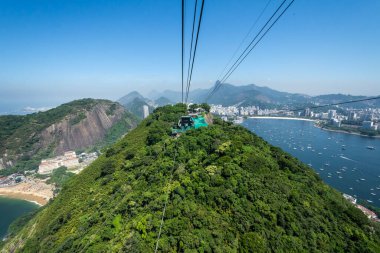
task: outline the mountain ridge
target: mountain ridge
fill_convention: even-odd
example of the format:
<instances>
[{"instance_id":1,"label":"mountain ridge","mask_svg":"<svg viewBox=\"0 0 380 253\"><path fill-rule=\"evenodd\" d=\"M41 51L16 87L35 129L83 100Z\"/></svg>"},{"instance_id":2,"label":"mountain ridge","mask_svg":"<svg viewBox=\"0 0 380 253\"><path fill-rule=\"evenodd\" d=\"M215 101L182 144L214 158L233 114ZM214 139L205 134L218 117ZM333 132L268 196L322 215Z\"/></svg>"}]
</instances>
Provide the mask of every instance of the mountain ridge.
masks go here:
<instances>
[{"instance_id":1,"label":"mountain ridge","mask_svg":"<svg viewBox=\"0 0 380 253\"><path fill-rule=\"evenodd\" d=\"M40 112L26 115L16 115L0 116L0 167L6 170L0 170L4 173L15 171L20 172L37 168L40 160L52 156L59 155L68 150L82 150L98 144L104 139L109 131L114 130L113 136L107 136L112 139L119 137L129 129L137 125L137 120L119 104L108 100L90 99L83 99L70 102L44 112ZM14 167L14 170L8 171L9 167ZM125 129L121 129L123 124ZM114 128L118 128L116 132Z\"/></svg>"},{"instance_id":2,"label":"mountain ridge","mask_svg":"<svg viewBox=\"0 0 380 253\"><path fill-rule=\"evenodd\" d=\"M339 94L331 94L312 96L304 94L278 91L265 86L260 86L253 84L243 85L239 86L226 83L221 86L221 87L207 102L211 104L220 104L224 106L229 106L237 104L241 104L243 106L253 106L251 105L266 107L290 107L309 106L313 104L325 104L336 103L363 98L367 98L369 96L362 96ZM189 92L189 102L202 103L210 92L215 86L208 89L196 89ZM150 92L150 98L156 98L161 96L165 97L174 102L180 102L181 98L181 92L170 90L166 90L162 92ZM360 108L371 106L380 107L380 101L369 101L352 104L352 106Z\"/></svg>"}]
</instances>

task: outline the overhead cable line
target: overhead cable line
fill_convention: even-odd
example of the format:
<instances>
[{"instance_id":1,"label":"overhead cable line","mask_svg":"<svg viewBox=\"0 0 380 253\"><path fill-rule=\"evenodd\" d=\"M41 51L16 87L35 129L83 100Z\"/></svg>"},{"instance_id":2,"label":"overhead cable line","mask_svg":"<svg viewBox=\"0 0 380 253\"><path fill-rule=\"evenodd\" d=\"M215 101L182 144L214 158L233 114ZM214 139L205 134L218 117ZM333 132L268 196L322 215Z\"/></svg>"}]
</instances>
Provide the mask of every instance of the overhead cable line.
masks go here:
<instances>
[{"instance_id":1,"label":"overhead cable line","mask_svg":"<svg viewBox=\"0 0 380 253\"><path fill-rule=\"evenodd\" d=\"M202 4L201 7L199 20L198 25L197 33L196 37L194 50L192 58L192 62L191 67L189 80L187 88L186 97L185 103L187 103L189 92L190 87L191 83L192 76L194 64L198 42L199 34L201 26L202 18L203 14L204 4L205 0L202 0Z\"/></svg>"},{"instance_id":2,"label":"overhead cable line","mask_svg":"<svg viewBox=\"0 0 380 253\"><path fill-rule=\"evenodd\" d=\"M165 201L162 213L161 220L160 224L159 231L156 242L155 251L153 252L157 253L159 245L159 241L164 223L165 216L166 210L170 195L171 193L169 188ZM172 183L173 175L176 163L177 151L177 142L175 142L175 151L173 161L173 166L170 173L170 178L168 184L169 185Z\"/></svg>"},{"instance_id":3,"label":"overhead cable line","mask_svg":"<svg viewBox=\"0 0 380 253\"><path fill-rule=\"evenodd\" d=\"M190 72L191 63L193 50L194 32L196 20L197 6L197 0L195 0L194 11L193 17L192 30L191 40L190 47L189 55L188 68L187 72L186 89L186 98L187 96L187 88L189 84ZM186 99L187 101L187 98Z\"/></svg>"},{"instance_id":4,"label":"overhead cable line","mask_svg":"<svg viewBox=\"0 0 380 253\"><path fill-rule=\"evenodd\" d=\"M250 53L277 22L283 15L293 3L296 0L292 0L287 6L275 20L260 37L255 44L253 44L267 26L272 20L274 17L279 11L286 1L287 0L284 0L274 13L254 38L235 62L226 73L223 77L221 81L218 81L214 88L209 94L206 98L206 101L213 96L216 92L223 84L229 77L246 58Z\"/></svg>"},{"instance_id":5,"label":"overhead cable line","mask_svg":"<svg viewBox=\"0 0 380 253\"><path fill-rule=\"evenodd\" d=\"M220 78L232 61L235 57L238 52L241 48L251 33L253 29L256 25L264 13L271 2L273 0L268 0L267 4L265 6L250 28L245 36L238 46L233 54L219 75L217 79L218 80L220 80Z\"/></svg>"},{"instance_id":6,"label":"overhead cable line","mask_svg":"<svg viewBox=\"0 0 380 253\"><path fill-rule=\"evenodd\" d=\"M184 98L184 22L185 6L184 1L186 0L182 0L182 100L181 100L183 104Z\"/></svg>"},{"instance_id":7,"label":"overhead cable line","mask_svg":"<svg viewBox=\"0 0 380 253\"><path fill-rule=\"evenodd\" d=\"M248 55L255 47L279 19L290 6L294 1L294 0L291 2L277 18L261 37L251 48L251 46L260 35L263 31L276 15L287 0L284 0L265 24L253 39L252 39L250 43L241 54L239 57L230 68L223 77L221 81L218 81L214 88L210 93L206 99L206 101L219 90L219 89L228 78Z\"/></svg>"}]
</instances>

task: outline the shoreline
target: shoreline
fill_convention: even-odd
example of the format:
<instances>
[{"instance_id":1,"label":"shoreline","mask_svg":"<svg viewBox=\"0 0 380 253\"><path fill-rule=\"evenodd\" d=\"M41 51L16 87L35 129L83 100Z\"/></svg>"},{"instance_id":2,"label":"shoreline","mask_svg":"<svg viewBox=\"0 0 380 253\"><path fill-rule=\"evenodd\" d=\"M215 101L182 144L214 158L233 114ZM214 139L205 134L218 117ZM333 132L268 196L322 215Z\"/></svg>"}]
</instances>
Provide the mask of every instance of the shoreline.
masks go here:
<instances>
[{"instance_id":1,"label":"shoreline","mask_svg":"<svg viewBox=\"0 0 380 253\"><path fill-rule=\"evenodd\" d=\"M278 117L262 116L252 116L247 118L254 119L272 119L289 120L294 120L307 121L314 122L318 120L316 120L303 118L287 117Z\"/></svg>"},{"instance_id":2,"label":"shoreline","mask_svg":"<svg viewBox=\"0 0 380 253\"><path fill-rule=\"evenodd\" d=\"M16 185L7 187L0 187L0 196L8 198L20 199L38 204L39 206L43 206L47 204L54 196L54 186L47 184L41 180L30 179L25 182L20 183Z\"/></svg>"},{"instance_id":3,"label":"shoreline","mask_svg":"<svg viewBox=\"0 0 380 253\"><path fill-rule=\"evenodd\" d=\"M350 132L342 130L338 130L325 128L322 127L317 125L313 125L316 127L322 130L333 132L335 132L347 134L359 136L369 138L380 138L380 136L379 135L375 136L371 136L365 135L358 133L354 132Z\"/></svg>"},{"instance_id":4,"label":"shoreline","mask_svg":"<svg viewBox=\"0 0 380 253\"><path fill-rule=\"evenodd\" d=\"M44 206L48 201L42 197L31 194L20 193L16 192L2 192L0 189L0 197L11 199L17 199L27 201L37 205L40 207Z\"/></svg>"}]
</instances>

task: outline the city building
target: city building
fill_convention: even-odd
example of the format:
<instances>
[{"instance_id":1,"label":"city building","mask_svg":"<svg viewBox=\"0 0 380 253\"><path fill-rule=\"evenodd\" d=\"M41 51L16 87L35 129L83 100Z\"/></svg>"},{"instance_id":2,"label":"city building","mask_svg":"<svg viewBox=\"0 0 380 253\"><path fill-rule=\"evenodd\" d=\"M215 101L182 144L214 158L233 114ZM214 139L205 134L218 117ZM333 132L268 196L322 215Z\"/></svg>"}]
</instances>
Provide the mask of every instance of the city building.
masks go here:
<instances>
[{"instance_id":1,"label":"city building","mask_svg":"<svg viewBox=\"0 0 380 253\"><path fill-rule=\"evenodd\" d=\"M143 105L143 117L144 119L148 117L149 115L149 107L147 105Z\"/></svg>"},{"instance_id":2,"label":"city building","mask_svg":"<svg viewBox=\"0 0 380 253\"><path fill-rule=\"evenodd\" d=\"M373 126L373 122L371 121L363 121L362 124L362 128L366 130L371 130Z\"/></svg>"},{"instance_id":3,"label":"city building","mask_svg":"<svg viewBox=\"0 0 380 253\"><path fill-rule=\"evenodd\" d=\"M332 119L336 117L337 113L336 110L328 110L328 119Z\"/></svg>"},{"instance_id":4,"label":"city building","mask_svg":"<svg viewBox=\"0 0 380 253\"><path fill-rule=\"evenodd\" d=\"M354 111L350 111L348 118L348 120L353 121L357 120L357 113Z\"/></svg>"},{"instance_id":5,"label":"city building","mask_svg":"<svg viewBox=\"0 0 380 253\"><path fill-rule=\"evenodd\" d=\"M330 124L336 127L341 127L341 121L339 119L333 118L334 119L330 119Z\"/></svg>"},{"instance_id":6,"label":"city building","mask_svg":"<svg viewBox=\"0 0 380 253\"><path fill-rule=\"evenodd\" d=\"M64 166L68 168L71 168L79 165L79 160L76 155L74 151L67 151L69 152L65 152L63 156L58 156L54 158L48 159L43 159L40 164L39 166L38 173L41 174L50 174L53 170L62 166Z\"/></svg>"}]
</instances>

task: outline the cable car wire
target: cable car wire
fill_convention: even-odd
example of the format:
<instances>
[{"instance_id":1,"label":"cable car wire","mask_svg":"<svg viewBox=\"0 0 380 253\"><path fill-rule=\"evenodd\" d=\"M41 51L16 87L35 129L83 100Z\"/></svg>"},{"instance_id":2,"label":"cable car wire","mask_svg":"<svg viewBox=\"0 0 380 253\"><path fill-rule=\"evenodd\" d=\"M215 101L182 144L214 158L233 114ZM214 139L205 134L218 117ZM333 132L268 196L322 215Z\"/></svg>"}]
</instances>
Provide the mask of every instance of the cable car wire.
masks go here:
<instances>
[{"instance_id":1,"label":"cable car wire","mask_svg":"<svg viewBox=\"0 0 380 253\"><path fill-rule=\"evenodd\" d=\"M266 23L243 52L230 68L227 72L223 77L222 80L217 82L214 88L209 94L206 98L206 101L211 98L229 77L246 58L250 53L277 22L283 15L293 3L296 0L292 0L287 6L275 20L258 40L255 44L253 44L263 31L270 22L285 3L288 0L284 0L274 13L268 20Z\"/></svg>"},{"instance_id":2,"label":"cable car wire","mask_svg":"<svg viewBox=\"0 0 380 253\"><path fill-rule=\"evenodd\" d=\"M204 8L204 4L205 0L202 0L201 11L200 9L200 14L197 31L195 42L194 50L192 60L191 68L190 72L189 81L187 87L187 89L185 103L187 103L189 92L189 88L190 90L192 76L194 64L197 48L199 36L199 34L201 26L203 13Z\"/></svg>"},{"instance_id":3,"label":"cable car wire","mask_svg":"<svg viewBox=\"0 0 380 253\"><path fill-rule=\"evenodd\" d=\"M161 220L160 224L159 231L156 242L155 251L153 252L157 253L159 245L159 240L162 232L162 228L164 224L165 215L167 206L171 192L168 189L168 193L166 197L162 213ZM174 170L176 167L177 148L177 142L175 142L175 146L174 150L175 150L173 161L173 166L170 173L170 178L168 184L170 185L172 181L173 177Z\"/></svg>"},{"instance_id":4,"label":"cable car wire","mask_svg":"<svg viewBox=\"0 0 380 253\"><path fill-rule=\"evenodd\" d=\"M184 1L186 0L182 0L182 32L182 61L181 59L182 65L182 97L182 104L184 100L184 24L185 6Z\"/></svg>"},{"instance_id":5,"label":"cable car wire","mask_svg":"<svg viewBox=\"0 0 380 253\"><path fill-rule=\"evenodd\" d=\"M241 48L251 33L253 29L256 25L264 13L271 2L273 0L268 0L267 4L265 6L250 28L245 36L238 46L233 54L219 75L217 79L218 80L220 80L220 78L232 61L235 57L238 52Z\"/></svg>"},{"instance_id":6,"label":"cable car wire","mask_svg":"<svg viewBox=\"0 0 380 253\"><path fill-rule=\"evenodd\" d=\"M263 26L261 29L246 47L244 51L242 52L238 58L225 74L221 80L217 82L217 83L214 88L211 92L209 96L206 99L207 102L208 98L212 96L219 88L226 79L225 78L228 74L236 65L241 58L247 51L253 43L257 38L270 22L278 12L285 3L288 0L283 0L283 1L280 5L272 15Z\"/></svg>"},{"instance_id":7,"label":"cable car wire","mask_svg":"<svg viewBox=\"0 0 380 253\"><path fill-rule=\"evenodd\" d=\"M194 34L196 19L197 5L197 0L195 0L194 11L193 17L192 30L191 40L189 56L188 67L187 73L186 88L186 92L187 94L187 89L189 81L190 75L190 71L192 56L193 48Z\"/></svg>"}]
</instances>

